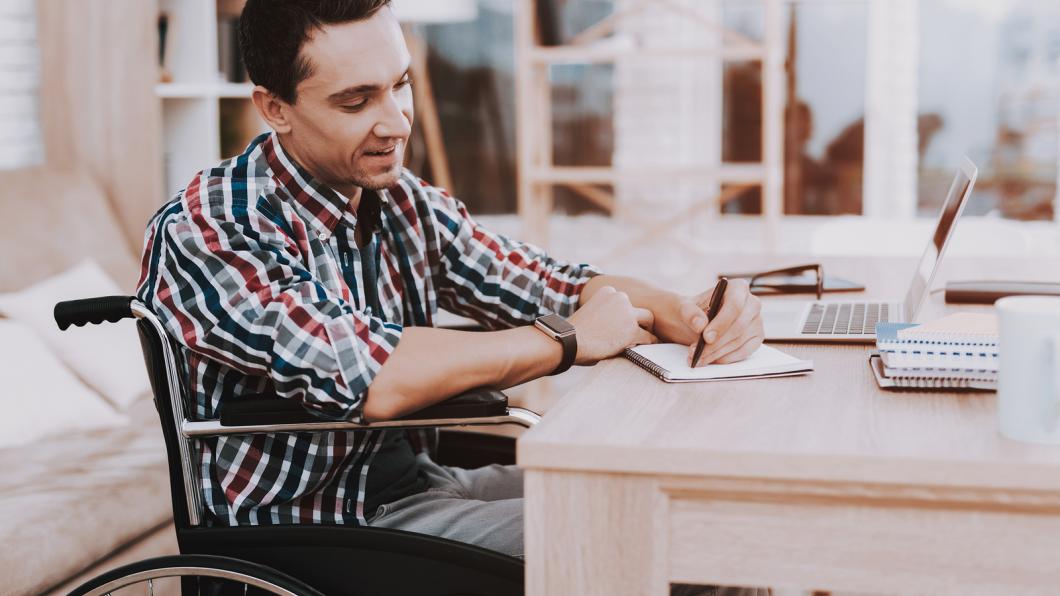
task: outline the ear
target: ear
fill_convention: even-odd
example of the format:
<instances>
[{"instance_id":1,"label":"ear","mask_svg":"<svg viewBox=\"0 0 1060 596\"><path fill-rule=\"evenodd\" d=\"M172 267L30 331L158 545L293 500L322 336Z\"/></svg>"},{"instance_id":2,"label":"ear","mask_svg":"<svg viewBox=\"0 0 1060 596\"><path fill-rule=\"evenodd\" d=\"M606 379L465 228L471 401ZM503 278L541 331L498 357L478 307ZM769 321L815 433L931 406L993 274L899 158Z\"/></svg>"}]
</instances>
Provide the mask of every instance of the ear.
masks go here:
<instances>
[{"instance_id":1,"label":"ear","mask_svg":"<svg viewBox=\"0 0 1060 596\"><path fill-rule=\"evenodd\" d=\"M286 109L289 105L262 86L256 85L252 92L251 98L261 118L273 129L280 134L290 133L291 124L287 117Z\"/></svg>"}]
</instances>

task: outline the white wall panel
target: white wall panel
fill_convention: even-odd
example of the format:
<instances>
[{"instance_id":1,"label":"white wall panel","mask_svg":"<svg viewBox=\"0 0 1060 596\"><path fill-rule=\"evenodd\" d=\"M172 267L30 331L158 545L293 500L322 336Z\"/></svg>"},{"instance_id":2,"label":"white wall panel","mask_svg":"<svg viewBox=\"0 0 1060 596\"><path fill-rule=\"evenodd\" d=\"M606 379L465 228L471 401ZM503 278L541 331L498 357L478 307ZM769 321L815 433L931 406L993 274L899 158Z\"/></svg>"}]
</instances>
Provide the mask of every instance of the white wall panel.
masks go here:
<instances>
[{"instance_id":1,"label":"white wall panel","mask_svg":"<svg viewBox=\"0 0 1060 596\"><path fill-rule=\"evenodd\" d=\"M918 151L917 115L918 107L919 0L870 0L869 8L867 51L863 197L863 214L872 217L889 217L910 218L915 216L917 203Z\"/></svg>"},{"instance_id":2,"label":"white wall panel","mask_svg":"<svg viewBox=\"0 0 1060 596\"><path fill-rule=\"evenodd\" d=\"M40 76L40 66L36 32L35 5L34 0L4 0L0 5L0 169L12 169L40 163L43 159L43 148L40 125L38 96Z\"/></svg>"},{"instance_id":3,"label":"white wall panel","mask_svg":"<svg viewBox=\"0 0 1060 596\"><path fill-rule=\"evenodd\" d=\"M614 165L620 169L649 170L653 167L716 167L721 162L722 69L720 56L661 57L648 54L620 59L615 66L615 144ZM616 41L648 48L718 48L721 38L691 18L666 9L661 3L621 22ZM620 204L641 211L663 206L662 214L672 213L690 202L711 200L719 190L718 184L704 184L702 180L677 182L660 179L621 183L615 190ZM716 0L675 0L717 23L721 21L721 3ZM627 0L616 5L619 10L633 4Z\"/></svg>"}]
</instances>

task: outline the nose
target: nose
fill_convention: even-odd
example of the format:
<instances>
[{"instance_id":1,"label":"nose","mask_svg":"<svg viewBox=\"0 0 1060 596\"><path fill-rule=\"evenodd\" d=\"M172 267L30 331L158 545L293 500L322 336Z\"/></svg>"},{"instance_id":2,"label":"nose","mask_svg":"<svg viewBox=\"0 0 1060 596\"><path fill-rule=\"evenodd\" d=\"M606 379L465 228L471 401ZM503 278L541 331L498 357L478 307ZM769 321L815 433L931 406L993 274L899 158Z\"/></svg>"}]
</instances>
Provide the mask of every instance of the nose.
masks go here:
<instances>
[{"instance_id":1,"label":"nose","mask_svg":"<svg viewBox=\"0 0 1060 596\"><path fill-rule=\"evenodd\" d=\"M380 138L398 138L407 139L411 133L412 103L410 98L406 98L406 94L391 92L383 103L379 118L373 130L374 135Z\"/></svg>"}]
</instances>

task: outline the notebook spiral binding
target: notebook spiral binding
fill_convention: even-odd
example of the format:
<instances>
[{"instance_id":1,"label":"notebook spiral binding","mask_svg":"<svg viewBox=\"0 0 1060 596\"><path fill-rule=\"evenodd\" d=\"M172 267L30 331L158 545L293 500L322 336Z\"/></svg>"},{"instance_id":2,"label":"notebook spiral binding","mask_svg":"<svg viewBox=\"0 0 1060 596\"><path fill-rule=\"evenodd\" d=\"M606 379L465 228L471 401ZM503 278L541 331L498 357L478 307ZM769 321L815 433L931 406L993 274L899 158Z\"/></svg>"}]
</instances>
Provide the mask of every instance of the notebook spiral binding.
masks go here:
<instances>
[{"instance_id":1,"label":"notebook spiral binding","mask_svg":"<svg viewBox=\"0 0 1060 596\"><path fill-rule=\"evenodd\" d=\"M981 338L967 334L939 333L934 333L923 337L911 338L892 338L880 343L900 345L939 345L989 347L997 347L997 342L995 338L987 335L982 335Z\"/></svg>"},{"instance_id":2,"label":"notebook spiral binding","mask_svg":"<svg viewBox=\"0 0 1060 596\"><path fill-rule=\"evenodd\" d=\"M624 351L624 355L629 359L658 378L666 380L665 369L630 348L626 348Z\"/></svg>"},{"instance_id":3,"label":"notebook spiral binding","mask_svg":"<svg viewBox=\"0 0 1060 596\"><path fill-rule=\"evenodd\" d=\"M952 377L944 378L912 377L908 376L889 376L888 379L892 380L896 387L921 388L973 388L985 383L991 383L996 381L985 378L956 378Z\"/></svg>"}]
</instances>

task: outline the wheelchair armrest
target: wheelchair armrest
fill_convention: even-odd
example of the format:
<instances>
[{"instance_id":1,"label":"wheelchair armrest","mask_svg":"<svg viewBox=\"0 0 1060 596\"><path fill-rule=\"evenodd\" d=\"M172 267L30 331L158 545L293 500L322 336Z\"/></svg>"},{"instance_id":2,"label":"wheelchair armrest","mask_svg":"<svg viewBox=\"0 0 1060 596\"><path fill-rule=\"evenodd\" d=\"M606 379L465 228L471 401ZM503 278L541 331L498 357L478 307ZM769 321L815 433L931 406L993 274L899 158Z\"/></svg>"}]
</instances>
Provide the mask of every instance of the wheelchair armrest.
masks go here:
<instances>
[{"instance_id":1,"label":"wheelchair armrest","mask_svg":"<svg viewBox=\"0 0 1060 596\"><path fill-rule=\"evenodd\" d=\"M248 396L225 404L220 413L220 426L246 426L317 423L323 420L309 412L298 401L269 396ZM504 393L496 390L481 388L466 392L403 417L399 420L470 419L503 416L507 413L508 399Z\"/></svg>"},{"instance_id":2,"label":"wheelchair armrest","mask_svg":"<svg viewBox=\"0 0 1060 596\"><path fill-rule=\"evenodd\" d=\"M460 394L442 402L427 407L401 418L403 420L416 420L458 418L476 418L506 415L508 405L508 396L501 391L484 388L479 388Z\"/></svg>"}]
</instances>

